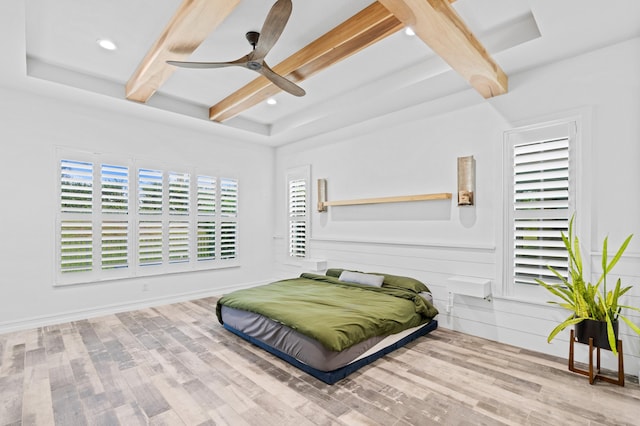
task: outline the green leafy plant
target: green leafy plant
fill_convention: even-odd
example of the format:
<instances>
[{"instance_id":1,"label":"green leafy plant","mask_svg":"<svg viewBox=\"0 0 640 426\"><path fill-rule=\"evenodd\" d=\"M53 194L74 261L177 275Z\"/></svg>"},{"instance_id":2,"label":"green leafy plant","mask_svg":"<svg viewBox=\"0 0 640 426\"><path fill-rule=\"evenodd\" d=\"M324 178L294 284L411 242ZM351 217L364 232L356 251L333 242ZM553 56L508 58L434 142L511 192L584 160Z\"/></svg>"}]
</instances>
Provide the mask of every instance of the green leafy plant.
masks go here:
<instances>
[{"instance_id":1,"label":"green leafy plant","mask_svg":"<svg viewBox=\"0 0 640 426\"><path fill-rule=\"evenodd\" d=\"M585 281L583 275L583 265L580 247L579 238L573 234L574 217L572 217L569 224L569 231L568 236L561 232L562 239L569 256L569 275L568 279L552 267L546 266L561 280L562 284L548 284L538 279L535 280L550 292L563 301L549 301L572 312L571 316L554 328L550 333L547 339L549 343L556 335L569 326L577 324L586 319L607 322L607 335L612 352L617 355L616 340L613 324L620 318L634 331L640 336L640 328L621 314L622 309L630 309L640 312L640 308L619 304L619 299L632 288L632 286L622 287L621 280L617 280L613 290L607 290L607 276L619 260L626 249L633 235L629 235L617 251L609 263L608 258L608 237L604 238L602 254L602 273L595 285Z\"/></svg>"}]
</instances>

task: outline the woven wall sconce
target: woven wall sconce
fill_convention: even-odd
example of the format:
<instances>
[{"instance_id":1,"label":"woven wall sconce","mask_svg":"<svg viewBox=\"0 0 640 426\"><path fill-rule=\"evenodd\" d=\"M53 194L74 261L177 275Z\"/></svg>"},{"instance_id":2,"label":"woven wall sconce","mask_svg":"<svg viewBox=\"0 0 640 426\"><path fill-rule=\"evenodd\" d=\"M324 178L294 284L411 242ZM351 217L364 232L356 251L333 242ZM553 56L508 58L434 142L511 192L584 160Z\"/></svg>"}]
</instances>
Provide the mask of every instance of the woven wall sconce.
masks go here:
<instances>
[{"instance_id":1,"label":"woven wall sconce","mask_svg":"<svg viewBox=\"0 0 640 426\"><path fill-rule=\"evenodd\" d=\"M318 212L325 212L328 210L326 205L327 199L327 179L317 179L318 189Z\"/></svg>"},{"instance_id":2,"label":"woven wall sconce","mask_svg":"<svg viewBox=\"0 0 640 426\"><path fill-rule=\"evenodd\" d=\"M469 206L474 205L475 177L475 161L473 156L468 156L464 157L458 157L457 162L458 184L458 206Z\"/></svg>"}]
</instances>

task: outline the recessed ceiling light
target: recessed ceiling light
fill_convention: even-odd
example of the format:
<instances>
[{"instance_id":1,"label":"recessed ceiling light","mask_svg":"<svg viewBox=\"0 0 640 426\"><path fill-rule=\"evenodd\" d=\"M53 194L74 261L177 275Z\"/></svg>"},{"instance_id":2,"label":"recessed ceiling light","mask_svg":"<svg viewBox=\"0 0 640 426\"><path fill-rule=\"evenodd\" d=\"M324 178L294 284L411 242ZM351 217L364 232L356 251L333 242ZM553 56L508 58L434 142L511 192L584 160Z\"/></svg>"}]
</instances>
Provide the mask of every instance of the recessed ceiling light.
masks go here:
<instances>
[{"instance_id":1,"label":"recessed ceiling light","mask_svg":"<svg viewBox=\"0 0 640 426\"><path fill-rule=\"evenodd\" d=\"M414 30L412 28L408 27L406 27L405 30L405 34L408 36L414 36L415 34Z\"/></svg>"},{"instance_id":2,"label":"recessed ceiling light","mask_svg":"<svg viewBox=\"0 0 640 426\"><path fill-rule=\"evenodd\" d=\"M106 50L108 50L112 51L117 49L117 47L113 41L106 39L98 39L97 42L99 46Z\"/></svg>"},{"instance_id":3,"label":"recessed ceiling light","mask_svg":"<svg viewBox=\"0 0 640 426\"><path fill-rule=\"evenodd\" d=\"M276 105L277 103L277 101L273 98L268 98L267 101L266 101L268 105Z\"/></svg>"}]
</instances>

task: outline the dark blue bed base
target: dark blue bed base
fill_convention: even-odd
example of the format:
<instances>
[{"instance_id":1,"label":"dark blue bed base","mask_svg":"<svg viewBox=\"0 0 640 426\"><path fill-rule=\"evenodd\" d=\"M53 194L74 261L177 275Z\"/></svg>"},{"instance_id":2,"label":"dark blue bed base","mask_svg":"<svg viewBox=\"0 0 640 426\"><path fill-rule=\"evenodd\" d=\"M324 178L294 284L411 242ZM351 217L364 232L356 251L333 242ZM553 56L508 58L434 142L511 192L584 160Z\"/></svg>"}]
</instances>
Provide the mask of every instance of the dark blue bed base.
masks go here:
<instances>
[{"instance_id":1,"label":"dark blue bed base","mask_svg":"<svg viewBox=\"0 0 640 426\"><path fill-rule=\"evenodd\" d=\"M252 337L225 324L224 327L231 332L239 336L253 344L267 351L320 380L328 384L333 384L364 366L420 337L429 333L437 328L437 320L432 320L428 325L406 336L393 344L378 351L369 356L347 365L341 368L331 371L322 371L311 367L299 361L295 358L268 345L263 342Z\"/></svg>"}]
</instances>

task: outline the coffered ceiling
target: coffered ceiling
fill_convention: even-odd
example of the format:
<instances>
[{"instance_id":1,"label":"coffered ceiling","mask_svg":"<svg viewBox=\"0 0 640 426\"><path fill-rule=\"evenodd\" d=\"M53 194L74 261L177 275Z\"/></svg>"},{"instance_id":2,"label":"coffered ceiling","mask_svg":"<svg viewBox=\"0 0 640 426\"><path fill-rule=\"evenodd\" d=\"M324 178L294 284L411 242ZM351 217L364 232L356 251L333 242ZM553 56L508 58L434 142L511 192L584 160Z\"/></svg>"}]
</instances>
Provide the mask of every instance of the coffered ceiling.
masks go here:
<instances>
[{"instance_id":1,"label":"coffered ceiling","mask_svg":"<svg viewBox=\"0 0 640 426\"><path fill-rule=\"evenodd\" d=\"M308 93L303 98L293 96L256 79L257 73L237 67L204 70L178 69L165 64L161 45L170 36L190 40L178 59L193 61L229 61L248 53L250 47L244 36L247 31L259 31L275 0L209 0L205 2L173 0L81 0L26 0L26 37L27 73L33 77L54 81L122 99L123 102L143 102L141 108L159 108L210 122L212 126L223 126L267 144L278 145L407 108L418 103L433 101L463 91L472 91L479 101L508 92L508 76L640 34L640 1L616 0L603 6L602 2L571 0L552 2L541 0L379 0L339 0L309 1L293 0L293 11L285 30L267 58L271 67L295 80ZM111 39L118 48L112 52L98 47L97 39ZM205 9L194 8L188 16L180 11L201 2ZM413 26L416 36L405 35L404 26ZM373 30L366 19L376 22L381 28ZM274 98L276 105L266 104L266 98ZM153 66L161 68L161 73L152 74ZM315 55L315 64L309 57L309 51ZM146 92L142 100L134 94ZM304 76L300 69L313 70Z\"/></svg>"}]
</instances>

